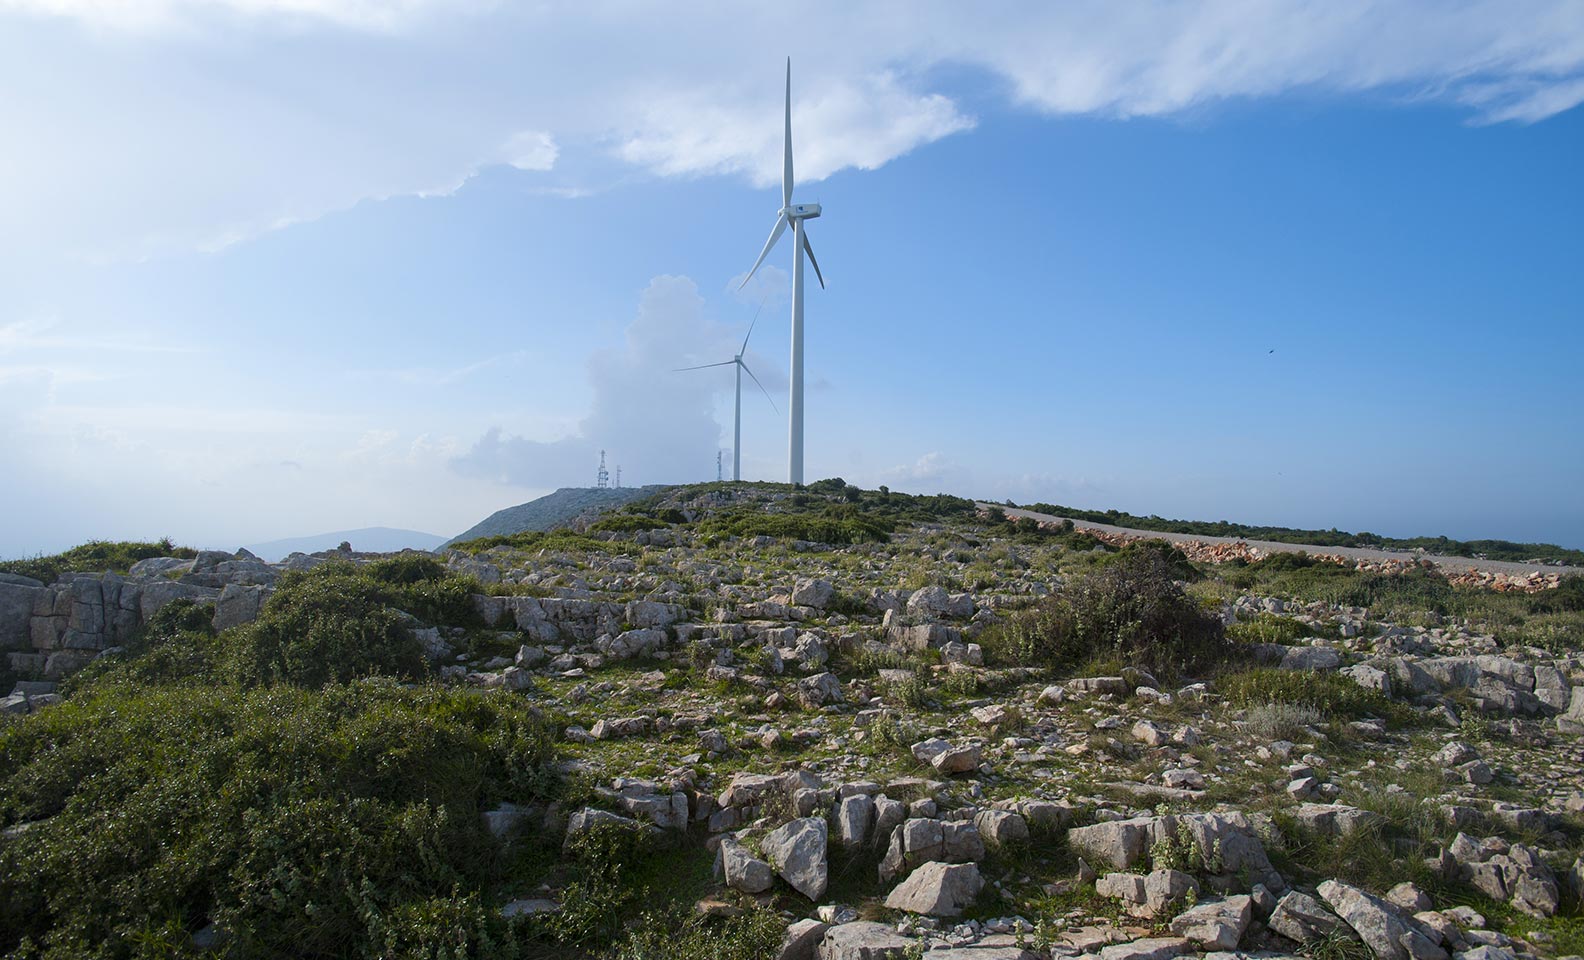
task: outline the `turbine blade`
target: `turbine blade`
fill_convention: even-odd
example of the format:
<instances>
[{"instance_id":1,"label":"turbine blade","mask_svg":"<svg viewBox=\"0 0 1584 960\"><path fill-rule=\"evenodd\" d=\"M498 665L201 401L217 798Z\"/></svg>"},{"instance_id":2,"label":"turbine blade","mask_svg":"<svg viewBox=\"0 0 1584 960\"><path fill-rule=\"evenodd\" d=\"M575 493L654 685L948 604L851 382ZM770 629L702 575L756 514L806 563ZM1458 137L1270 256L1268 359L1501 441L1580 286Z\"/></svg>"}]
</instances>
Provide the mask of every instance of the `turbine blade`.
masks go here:
<instances>
[{"instance_id":1,"label":"turbine blade","mask_svg":"<svg viewBox=\"0 0 1584 960\"><path fill-rule=\"evenodd\" d=\"M695 370L728 365L737 362L734 360L722 361L724 362L706 364L681 368L674 368L672 372L679 372Z\"/></svg>"},{"instance_id":2,"label":"turbine blade","mask_svg":"<svg viewBox=\"0 0 1584 960\"><path fill-rule=\"evenodd\" d=\"M791 73L790 56L787 61L785 109L784 151L783 206L788 208L791 204L793 188L793 164L790 107L790 79Z\"/></svg>"},{"instance_id":3,"label":"turbine blade","mask_svg":"<svg viewBox=\"0 0 1584 960\"><path fill-rule=\"evenodd\" d=\"M768 299L768 293L762 298L761 303L757 309L744 340L738 355L740 357L746 350L747 345L752 332L757 322L757 318Z\"/></svg>"},{"instance_id":4,"label":"turbine blade","mask_svg":"<svg viewBox=\"0 0 1584 960\"><path fill-rule=\"evenodd\" d=\"M778 217L777 221L761 253L751 269L739 286L739 291L743 288L756 272L785 229L788 223L787 216L784 209Z\"/></svg>"},{"instance_id":5,"label":"turbine blade","mask_svg":"<svg viewBox=\"0 0 1584 960\"><path fill-rule=\"evenodd\" d=\"M741 367L759 387L771 404L773 409L779 414L779 411L770 395L745 363L737 361Z\"/></svg>"},{"instance_id":6,"label":"turbine blade","mask_svg":"<svg viewBox=\"0 0 1584 960\"><path fill-rule=\"evenodd\" d=\"M802 233L803 248L816 272L821 288L825 290L825 284L806 231Z\"/></svg>"}]
</instances>

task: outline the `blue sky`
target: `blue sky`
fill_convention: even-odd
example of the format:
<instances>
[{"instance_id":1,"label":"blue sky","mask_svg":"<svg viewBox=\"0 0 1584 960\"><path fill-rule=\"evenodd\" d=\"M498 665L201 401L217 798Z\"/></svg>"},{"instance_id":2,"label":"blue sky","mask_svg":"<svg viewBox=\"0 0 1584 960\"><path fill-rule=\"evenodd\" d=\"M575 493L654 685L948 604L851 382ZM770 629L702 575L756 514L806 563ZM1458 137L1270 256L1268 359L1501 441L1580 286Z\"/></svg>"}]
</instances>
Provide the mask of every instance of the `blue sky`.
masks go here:
<instances>
[{"instance_id":1,"label":"blue sky","mask_svg":"<svg viewBox=\"0 0 1584 960\"><path fill-rule=\"evenodd\" d=\"M671 372L674 367L729 358L763 302L748 361L778 400L744 395L744 474L753 480L784 477L789 245L739 294L778 204L780 57L793 53L798 198L826 206L809 230L831 288L808 294L808 474L894 488L1264 523L1584 543L1584 412L1577 369L1584 352L1584 3L1011 4L996 19L949 4L811 4L797 18L628 3L526 6L475 0L0 0L0 415L1 556L57 549L90 537L157 537L218 546L377 524L454 534L495 509L592 478L602 447L630 484L712 479L717 449L730 461L731 371Z\"/></svg>"}]
</instances>

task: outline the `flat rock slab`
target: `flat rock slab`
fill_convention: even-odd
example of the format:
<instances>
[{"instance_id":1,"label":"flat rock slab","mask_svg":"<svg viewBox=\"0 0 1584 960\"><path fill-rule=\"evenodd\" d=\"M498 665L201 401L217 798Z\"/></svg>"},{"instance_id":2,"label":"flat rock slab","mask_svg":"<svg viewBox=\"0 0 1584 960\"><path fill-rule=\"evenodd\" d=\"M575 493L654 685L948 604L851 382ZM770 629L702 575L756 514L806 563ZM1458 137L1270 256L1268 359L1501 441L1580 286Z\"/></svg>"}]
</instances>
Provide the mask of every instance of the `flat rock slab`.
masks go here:
<instances>
[{"instance_id":1,"label":"flat rock slab","mask_svg":"<svg viewBox=\"0 0 1584 960\"><path fill-rule=\"evenodd\" d=\"M1104 947L1100 952L1101 960L1170 960L1194 949L1191 942L1180 937L1148 938Z\"/></svg>"},{"instance_id":2,"label":"flat rock slab","mask_svg":"<svg viewBox=\"0 0 1584 960\"><path fill-rule=\"evenodd\" d=\"M916 947L917 941L899 934L889 925L866 921L858 921L831 927L825 934L815 952L816 960L903 960L910 949Z\"/></svg>"}]
</instances>

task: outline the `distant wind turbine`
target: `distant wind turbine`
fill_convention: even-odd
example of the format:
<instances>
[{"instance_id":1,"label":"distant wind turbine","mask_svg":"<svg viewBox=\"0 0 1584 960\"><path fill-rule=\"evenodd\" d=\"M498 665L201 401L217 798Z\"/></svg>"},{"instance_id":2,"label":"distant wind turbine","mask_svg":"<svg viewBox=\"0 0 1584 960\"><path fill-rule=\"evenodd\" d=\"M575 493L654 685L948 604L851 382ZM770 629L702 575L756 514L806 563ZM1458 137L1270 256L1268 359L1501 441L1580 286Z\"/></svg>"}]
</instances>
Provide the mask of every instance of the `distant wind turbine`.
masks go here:
<instances>
[{"instance_id":1,"label":"distant wind turbine","mask_svg":"<svg viewBox=\"0 0 1584 960\"><path fill-rule=\"evenodd\" d=\"M740 350L731 360L683 368L678 368L677 372L704 369L734 364L736 368L736 379L734 429L734 452L733 475L734 482L740 481L741 413L741 376L745 371L760 388L774 409L778 410L768 392L758 380L743 360L748 342L757 321L757 310ZM763 308L763 300L759 308Z\"/></svg>"},{"instance_id":2,"label":"distant wind turbine","mask_svg":"<svg viewBox=\"0 0 1584 960\"><path fill-rule=\"evenodd\" d=\"M804 439L803 420L803 327L804 305L803 256L807 255L823 290L825 285L804 226L804 221L821 216L820 204L792 204L793 164L790 107L790 56L787 61L784 140L783 205L768 239L757 260L738 288L745 287L790 223L794 234L794 247L789 417L789 483L802 484Z\"/></svg>"}]
</instances>

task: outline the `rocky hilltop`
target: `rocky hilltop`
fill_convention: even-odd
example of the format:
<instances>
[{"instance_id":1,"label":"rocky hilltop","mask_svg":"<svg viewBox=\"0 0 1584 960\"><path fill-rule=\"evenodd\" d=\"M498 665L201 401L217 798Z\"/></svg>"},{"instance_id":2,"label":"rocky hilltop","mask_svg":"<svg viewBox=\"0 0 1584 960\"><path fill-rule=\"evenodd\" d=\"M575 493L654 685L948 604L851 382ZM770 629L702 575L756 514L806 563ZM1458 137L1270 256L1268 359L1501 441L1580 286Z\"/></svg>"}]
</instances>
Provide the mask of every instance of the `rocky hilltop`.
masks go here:
<instances>
[{"instance_id":1,"label":"rocky hilltop","mask_svg":"<svg viewBox=\"0 0 1584 960\"><path fill-rule=\"evenodd\" d=\"M459 542L433 555L299 554L272 565L244 553L143 559L122 573L68 574L55 583L0 577L0 642L17 677L0 731L1 917L32 942L94 946L155 920L156 903L100 898L92 919L63 897L97 864L125 885L162 879L181 908L157 921L184 948L250 955L334 955L349 948L403 956L395 945L446 940L458 955L994 960L1092 956L1107 960L1304 956L1316 960L1519 960L1584 952L1584 583L1565 577L1529 592L1491 589L1412 564L1386 569L1290 554L1197 561L1160 542L1104 542L1068 526L1011 521L953 497L913 498L826 481L806 489L722 483L662 490L567 530ZM360 849L302 811L273 822L274 874L253 874L248 828L285 800L262 786L235 823L241 844L212 875L177 870L186 832L214 828L210 813L137 812L140 793L60 782L90 720L98 734L132 722L152 689L162 710L205 696L205 711L323 709L362 725L354 746L332 739L317 763L342 773L315 786L351 812L395 804L380 857L357 852L358 877L322 887L320 849ZM94 805L116 796L118 819L173 838L131 854L49 853L109 810ZM136 728L169 758L196 747L155 723ZM381 881L386 856L430 879ZM245 739L244 726L227 719L223 741Z\"/></svg>"},{"instance_id":2,"label":"rocky hilltop","mask_svg":"<svg viewBox=\"0 0 1584 960\"><path fill-rule=\"evenodd\" d=\"M484 520L448 541L445 545L494 536L508 536L531 531L541 532L568 525L580 518L593 518L604 512L651 495L663 488L651 486L634 488L563 488L538 499L497 511Z\"/></svg>"}]
</instances>

